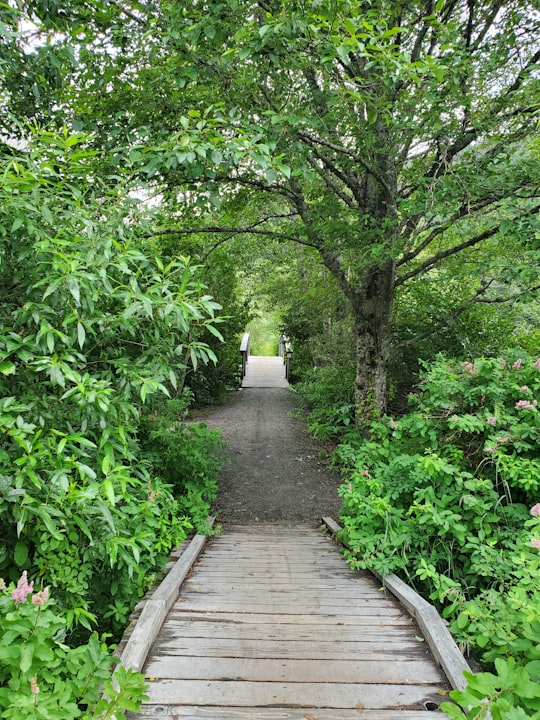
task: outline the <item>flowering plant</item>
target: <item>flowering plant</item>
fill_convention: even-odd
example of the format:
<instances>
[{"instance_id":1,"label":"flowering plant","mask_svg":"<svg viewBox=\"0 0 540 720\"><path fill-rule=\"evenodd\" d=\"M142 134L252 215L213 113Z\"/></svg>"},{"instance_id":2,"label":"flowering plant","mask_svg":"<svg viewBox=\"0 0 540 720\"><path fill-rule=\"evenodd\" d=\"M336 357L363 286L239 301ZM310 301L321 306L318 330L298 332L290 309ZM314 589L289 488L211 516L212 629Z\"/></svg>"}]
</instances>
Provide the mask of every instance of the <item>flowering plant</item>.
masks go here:
<instances>
[{"instance_id":1,"label":"flowering plant","mask_svg":"<svg viewBox=\"0 0 540 720\"><path fill-rule=\"evenodd\" d=\"M143 698L145 679L139 674L120 668L114 673L114 688L112 680L112 669L114 660L96 634L91 635L88 643L72 649L63 642L67 629L65 619L54 610L54 603L47 588L34 592L34 582L29 582L25 570L16 585L11 582L8 587L0 578L0 716L7 720L44 720L50 718L66 720L106 720L114 716L117 720L125 720L124 710L138 710ZM107 696L101 696L104 689Z\"/></svg>"},{"instance_id":2,"label":"flowering plant","mask_svg":"<svg viewBox=\"0 0 540 720\"><path fill-rule=\"evenodd\" d=\"M504 715L505 720L529 717L525 712L540 711L540 698L529 689L540 683L540 361L521 351L512 351L503 358L483 358L461 362L440 357L427 369L417 394L410 399L411 412L400 418L384 418L373 424L371 438L350 438L336 450L336 458L348 471L348 478L341 488L343 536L350 549L346 554L352 566L398 573L438 606L460 645L473 652L486 668L497 672L472 683L470 694L478 693L479 708L491 694L505 694L502 700L518 714ZM516 700L526 691L526 699ZM476 706L469 698L465 704Z\"/></svg>"}]
</instances>

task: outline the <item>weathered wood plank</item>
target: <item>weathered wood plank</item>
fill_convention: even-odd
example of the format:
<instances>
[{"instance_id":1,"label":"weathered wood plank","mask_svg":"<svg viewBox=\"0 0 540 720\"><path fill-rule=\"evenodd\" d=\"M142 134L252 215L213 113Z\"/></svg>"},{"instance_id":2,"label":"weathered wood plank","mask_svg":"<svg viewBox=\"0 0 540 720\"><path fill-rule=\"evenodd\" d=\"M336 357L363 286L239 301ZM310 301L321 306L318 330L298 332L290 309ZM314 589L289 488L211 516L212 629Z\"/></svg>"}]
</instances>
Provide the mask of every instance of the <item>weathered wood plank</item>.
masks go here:
<instances>
[{"instance_id":1,"label":"weathered wood plank","mask_svg":"<svg viewBox=\"0 0 540 720\"><path fill-rule=\"evenodd\" d=\"M331 663L318 659L260 658L228 657L224 658L198 657L195 663L193 657L177 656L154 656L147 664L145 668L146 675L159 679L210 680L264 682L286 682L293 678L295 683L339 683L343 684L358 683L381 684L430 685L444 683L444 678L440 670L429 660L420 660L390 663L378 660L359 660L352 662L334 658Z\"/></svg>"},{"instance_id":2,"label":"weathered wood plank","mask_svg":"<svg viewBox=\"0 0 540 720\"><path fill-rule=\"evenodd\" d=\"M390 574L382 578L378 573L374 573L384 584L402 603L416 620L435 657L444 670L449 681L455 689L464 689L468 683L462 673L472 671L469 666L435 607L430 604L404 582L394 574ZM323 518L324 521L333 532L337 534L341 531L341 527L330 518Z\"/></svg>"},{"instance_id":3,"label":"weathered wood plank","mask_svg":"<svg viewBox=\"0 0 540 720\"><path fill-rule=\"evenodd\" d=\"M291 624L269 623L240 623L209 619L205 621L197 618L186 619L169 617L163 628L163 637L170 636L184 638L195 637L253 639L283 639L288 640L297 639L311 641L330 639L334 642L349 642L368 641L374 637L386 642L393 638L412 638L410 618L396 620L386 623L375 623L356 625L336 623Z\"/></svg>"},{"instance_id":4,"label":"weathered wood plank","mask_svg":"<svg viewBox=\"0 0 540 720\"><path fill-rule=\"evenodd\" d=\"M392 623L396 619L405 621L408 617L407 615L381 616L375 620L368 615L349 615L345 616L340 613L333 614L329 612L313 614L305 614L254 612L224 612L217 610L205 610L201 611L184 609L174 606L168 616L173 620L184 620L192 617L198 619L209 618L226 622L243 623L277 623L285 625L341 625L348 627L366 625L375 626L379 625L382 627Z\"/></svg>"},{"instance_id":5,"label":"weathered wood plank","mask_svg":"<svg viewBox=\"0 0 540 720\"><path fill-rule=\"evenodd\" d=\"M201 638L174 638L169 641L162 641L153 650L152 657L163 655L170 656L215 657L282 658L297 659L312 658L329 662L335 659L356 662L378 660L389 662L404 662L432 658L425 646L419 643L415 645L406 639L383 640L379 639L363 642L348 642L320 641L316 643L312 641L246 639L242 640Z\"/></svg>"},{"instance_id":6,"label":"weathered wood plank","mask_svg":"<svg viewBox=\"0 0 540 720\"><path fill-rule=\"evenodd\" d=\"M170 679L148 684L149 704L177 704L179 698L187 698L192 705L247 707L255 705L264 706L273 706L306 707L315 706L333 708L353 708L360 704L366 708L377 709L402 707L412 709L422 707L424 702L431 700L440 700L438 693L442 688L438 685L385 685L330 683L298 683L180 680Z\"/></svg>"},{"instance_id":7,"label":"weathered wood plank","mask_svg":"<svg viewBox=\"0 0 540 720\"><path fill-rule=\"evenodd\" d=\"M300 591L293 590L289 593L283 590L279 591L274 588L264 587L250 588L237 591L227 588L222 591L203 591L196 587L190 586L183 590L182 597L178 599L179 606L205 598L210 602L223 607L222 603L238 603L242 605L261 604L262 599L268 604L278 604L290 606L301 605L307 612L311 608L336 608L356 606L373 607L388 610L392 610L399 615L403 615L403 609L392 599L386 598L381 594L355 594L351 592L315 593L310 587Z\"/></svg>"},{"instance_id":8,"label":"weathered wood plank","mask_svg":"<svg viewBox=\"0 0 540 720\"><path fill-rule=\"evenodd\" d=\"M331 603L325 603L322 599L320 605L313 602L293 602L281 601L277 598L267 597L265 603L233 601L223 601L218 604L210 597L201 594L196 597L180 598L176 601L174 608L175 612L194 610L201 612L217 610L221 612L227 611L240 613L256 611L262 613L271 613L278 612L282 614L295 614L302 615L313 610L319 610L324 615L331 616L368 615L375 617L398 617L404 614L399 608L389 607L382 607L375 603L354 603L335 605Z\"/></svg>"},{"instance_id":9,"label":"weathered wood plank","mask_svg":"<svg viewBox=\"0 0 540 720\"><path fill-rule=\"evenodd\" d=\"M311 718L315 720L447 720L447 716L440 712L428 712L420 710L393 710L389 709L379 710L360 709L338 710L316 707L308 707L299 709L291 708L275 708L253 707L242 708L218 707L200 707L173 705L151 705L146 707L138 714L128 716L142 720L304 720Z\"/></svg>"},{"instance_id":10,"label":"weathered wood plank","mask_svg":"<svg viewBox=\"0 0 540 720\"><path fill-rule=\"evenodd\" d=\"M345 596L361 598L365 597L389 599L393 596L378 588L370 589L355 588L354 583L340 585L339 583L326 581L310 582L309 588L301 581L296 583L278 582L272 581L271 586L268 585L268 579L248 577L236 577L227 581L223 578L216 580L209 579L208 576L197 576L185 581L183 591L192 592L217 594L234 593L244 593L251 590L256 591L260 588L266 588L268 592L277 594L290 592L294 594L322 594L326 597L341 597Z\"/></svg>"}]
</instances>

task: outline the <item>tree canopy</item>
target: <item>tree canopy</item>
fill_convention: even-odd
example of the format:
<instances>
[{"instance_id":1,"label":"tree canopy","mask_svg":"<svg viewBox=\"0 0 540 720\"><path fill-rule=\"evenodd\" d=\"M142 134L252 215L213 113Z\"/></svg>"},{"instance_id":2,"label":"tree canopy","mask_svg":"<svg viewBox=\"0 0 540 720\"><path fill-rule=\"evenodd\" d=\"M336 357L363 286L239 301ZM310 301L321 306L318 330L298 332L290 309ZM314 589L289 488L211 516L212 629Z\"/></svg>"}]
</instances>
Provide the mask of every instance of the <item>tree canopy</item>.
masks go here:
<instances>
[{"instance_id":1,"label":"tree canopy","mask_svg":"<svg viewBox=\"0 0 540 720\"><path fill-rule=\"evenodd\" d=\"M538 289L538 114L539 98L537 38L540 18L532 3L465 0L413 2L318 2L226 0L214 3L134 3L27 5L36 23L49 28L48 53L58 57L58 37L69 38L65 58L70 57L58 104L48 112L94 133L94 144L107 152L99 171L128 173L147 194L159 193L163 213L152 230L153 234L212 236L211 247L239 234L299 243L315 249L350 303L354 317L357 364L355 399L359 418L386 409L387 369L392 353L392 313L396 290L427 274L436 275L458 256L464 259L453 266L454 274L466 271L469 291L461 306L529 298Z\"/></svg>"}]
</instances>

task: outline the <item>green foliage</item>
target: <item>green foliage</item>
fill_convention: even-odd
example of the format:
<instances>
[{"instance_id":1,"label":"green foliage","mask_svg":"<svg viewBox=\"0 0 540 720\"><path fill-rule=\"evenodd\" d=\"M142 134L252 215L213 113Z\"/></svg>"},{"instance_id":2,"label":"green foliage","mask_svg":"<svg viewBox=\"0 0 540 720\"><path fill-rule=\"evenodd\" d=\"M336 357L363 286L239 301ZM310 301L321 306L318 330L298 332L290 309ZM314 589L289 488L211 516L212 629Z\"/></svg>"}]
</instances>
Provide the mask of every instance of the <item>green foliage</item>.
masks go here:
<instances>
[{"instance_id":1,"label":"green foliage","mask_svg":"<svg viewBox=\"0 0 540 720\"><path fill-rule=\"evenodd\" d=\"M250 333L250 346L251 354L259 356L276 356L278 353L279 335L278 325L279 321L278 313L265 310L258 310L246 327L246 331Z\"/></svg>"},{"instance_id":2,"label":"green foliage","mask_svg":"<svg viewBox=\"0 0 540 720\"><path fill-rule=\"evenodd\" d=\"M532 662L524 668L517 665L512 657L507 660L498 657L495 661L496 674L484 672L476 675L466 672L465 675L468 681L467 689L460 691L451 691L449 696L466 711L461 710L457 705L450 703L443 703L440 708L453 720L472 720L478 718L485 718L488 711L494 720L524 720L529 717L535 720L540 716L540 683L539 662Z\"/></svg>"},{"instance_id":3,"label":"green foliage","mask_svg":"<svg viewBox=\"0 0 540 720\"><path fill-rule=\"evenodd\" d=\"M353 567L371 567L383 573L398 572L440 607L458 641L474 650L487 664L499 657L511 657L522 663L540 660L538 645L540 635L539 612L540 561L538 553L540 529L538 496L540 488L538 445L540 418L537 399L540 393L540 363L520 351L507 352L506 359L480 358L472 362L455 362L439 357L425 373L419 393L409 399L414 410L400 418L385 418L372 426L370 439L350 436L335 452L336 461L348 469L348 481L342 486L344 537L350 547L347 555Z\"/></svg>"},{"instance_id":4,"label":"green foliage","mask_svg":"<svg viewBox=\"0 0 540 720\"><path fill-rule=\"evenodd\" d=\"M345 365L338 364L317 368L304 374L304 379L295 386L303 402L308 414L309 430L317 439L326 440L343 433L354 425L354 406L352 394L355 370L353 364Z\"/></svg>"},{"instance_id":5,"label":"green foliage","mask_svg":"<svg viewBox=\"0 0 540 720\"><path fill-rule=\"evenodd\" d=\"M144 676L120 667L112 674L115 661L109 654L105 643L94 633L85 644L70 649L63 641L67 630L65 617L57 612L46 588L33 594L33 582L29 584L25 570L16 585L12 582L7 588L4 582L0 580L0 715L8 720L44 720L58 718L65 720L105 720L109 719L125 720L125 711L138 711L144 698Z\"/></svg>"},{"instance_id":6,"label":"green foliage","mask_svg":"<svg viewBox=\"0 0 540 720\"><path fill-rule=\"evenodd\" d=\"M151 463L153 472L169 484L177 500L178 507L190 520L197 529L205 528L211 505L217 494L217 476L223 464L223 444L220 431L207 428L204 423L186 423L181 421L182 412L185 408L185 403L180 400L169 400L156 405L154 411L145 417L141 425L140 439L147 461Z\"/></svg>"},{"instance_id":7,"label":"green foliage","mask_svg":"<svg viewBox=\"0 0 540 720\"><path fill-rule=\"evenodd\" d=\"M87 136L41 133L28 139L28 150L3 160L0 194L0 449L0 570L15 580L21 569L35 568L41 582L52 588L71 628L90 630L95 620L118 636L134 604L154 581L154 572L164 565L169 551L183 539L190 524L165 481L154 474L141 449L138 435L142 406L157 393L180 392L187 370L215 360L213 352L201 338L204 332L218 333L215 314L219 307L207 293L188 257L164 263L151 242L142 240L150 219L130 196L120 176L111 183L95 175L97 155L88 149Z\"/></svg>"}]
</instances>

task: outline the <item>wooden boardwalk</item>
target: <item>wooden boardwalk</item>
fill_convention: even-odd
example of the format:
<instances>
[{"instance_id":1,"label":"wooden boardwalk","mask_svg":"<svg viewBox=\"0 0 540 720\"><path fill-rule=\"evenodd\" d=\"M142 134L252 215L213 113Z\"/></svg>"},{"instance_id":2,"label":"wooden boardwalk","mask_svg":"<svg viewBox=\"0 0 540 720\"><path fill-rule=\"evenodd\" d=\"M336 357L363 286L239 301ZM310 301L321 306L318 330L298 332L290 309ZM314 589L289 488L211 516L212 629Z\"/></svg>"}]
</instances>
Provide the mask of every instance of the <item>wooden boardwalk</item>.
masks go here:
<instances>
[{"instance_id":1,"label":"wooden boardwalk","mask_svg":"<svg viewBox=\"0 0 540 720\"><path fill-rule=\"evenodd\" d=\"M243 388L286 388L289 384L286 378L286 370L283 358L275 356L255 356L251 355L246 365L246 373L241 384Z\"/></svg>"},{"instance_id":2,"label":"wooden boardwalk","mask_svg":"<svg viewBox=\"0 0 540 720\"><path fill-rule=\"evenodd\" d=\"M400 604L369 574L350 571L333 540L306 526L255 525L230 527L210 542L180 589L180 594L168 615L143 667L149 682L149 700L138 714L131 714L129 719L203 720L407 720L447 717L436 710L450 686L431 654L418 628Z\"/></svg>"}]
</instances>

